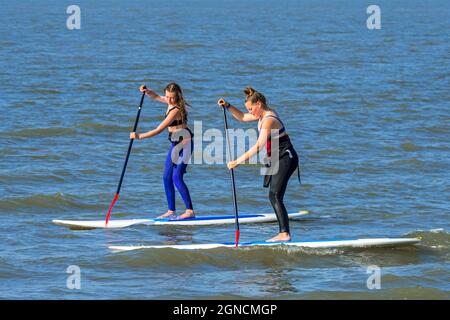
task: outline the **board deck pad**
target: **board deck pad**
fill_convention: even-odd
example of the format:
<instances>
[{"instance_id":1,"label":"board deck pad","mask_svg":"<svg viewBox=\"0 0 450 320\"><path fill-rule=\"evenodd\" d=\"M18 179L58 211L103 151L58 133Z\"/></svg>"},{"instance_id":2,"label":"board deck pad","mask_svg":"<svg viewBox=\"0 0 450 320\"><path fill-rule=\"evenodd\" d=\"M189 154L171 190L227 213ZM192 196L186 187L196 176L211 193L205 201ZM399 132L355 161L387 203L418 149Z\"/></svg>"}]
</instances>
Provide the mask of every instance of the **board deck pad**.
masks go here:
<instances>
[{"instance_id":1,"label":"board deck pad","mask_svg":"<svg viewBox=\"0 0 450 320\"><path fill-rule=\"evenodd\" d=\"M239 243L238 248L236 248L235 243L229 242L221 243L199 244L173 245L154 245L146 246L142 245L138 246L108 246L112 251L117 252L137 250L148 249L167 249L190 250L200 250L220 248L235 248L235 249L253 247L272 247L276 246L283 247L323 248L321 249L332 248L364 248L387 247L396 247L412 245L420 242L421 240L417 238L371 238L369 239L343 239L321 240L290 241L284 242L245 242Z\"/></svg>"},{"instance_id":2,"label":"board deck pad","mask_svg":"<svg viewBox=\"0 0 450 320\"><path fill-rule=\"evenodd\" d=\"M84 230L104 228L110 229L123 228L135 225L207 225L230 224L235 224L235 215L213 215L203 216L199 215L194 218L190 218L178 220L166 218L140 219L116 220L109 220L107 227L104 220L81 221L71 220L52 220L53 223L57 225L67 227L74 230ZM266 213L264 214L243 214L239 215L239 223L257 223L278 221L275 213ZM308 214L309 212L305 210L301 210L300 212L288 213L290 219L299 217Z\"/></svg>"}]
</instances>

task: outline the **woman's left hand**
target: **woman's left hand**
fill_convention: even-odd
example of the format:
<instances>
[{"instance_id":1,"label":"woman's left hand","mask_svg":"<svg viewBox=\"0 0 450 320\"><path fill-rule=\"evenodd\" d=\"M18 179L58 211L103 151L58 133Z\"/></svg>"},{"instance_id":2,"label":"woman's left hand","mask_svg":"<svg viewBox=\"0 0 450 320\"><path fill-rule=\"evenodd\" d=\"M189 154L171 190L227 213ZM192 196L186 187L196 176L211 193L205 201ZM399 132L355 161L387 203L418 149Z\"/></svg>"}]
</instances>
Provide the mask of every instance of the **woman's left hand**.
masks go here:
<instances>
[{"instance_id":1,"label":"woman's left hand","mask_svg":"<svg viewBox=\"0 0 450 320\"><path fill-rule=\"evenodd\" d=\"M235 168L239 165L238 164L236 160L234 160L227 163L228 170L229 168L230 170Z\"/></svg>"}]
</instances>

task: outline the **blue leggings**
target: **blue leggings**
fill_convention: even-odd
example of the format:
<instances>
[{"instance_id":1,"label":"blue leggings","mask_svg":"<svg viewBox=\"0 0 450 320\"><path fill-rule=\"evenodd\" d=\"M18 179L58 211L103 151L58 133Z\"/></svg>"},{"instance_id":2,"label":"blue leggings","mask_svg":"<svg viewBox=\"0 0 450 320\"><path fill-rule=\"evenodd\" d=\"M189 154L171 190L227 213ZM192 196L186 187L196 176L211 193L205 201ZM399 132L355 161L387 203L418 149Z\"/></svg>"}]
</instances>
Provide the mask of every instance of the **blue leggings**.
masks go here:
<instances>
[{"instance_id":1,"label":"blue leggings","mask_svg":"<svg viewBox=\"0 0 450 320\"><path fill-rule=\"evenodd\" d=\"M187 209L193 210L191 198L187 187L183 179L183 177L186 172L187 164L190 158L191 153L193 149L193 143L191 139L182 149L180 142L172 142L168 152L165 164L163 180L164 178L164 184L169 210L175 211L175 190L174 185L175 185L180 194ZM176 149L174 153L174 158L172 161L172 154L175 147L182 150L178 152L179 157L175 157ZM185 150L187 156L183 156Z\"/></svg>"}]
</instances>

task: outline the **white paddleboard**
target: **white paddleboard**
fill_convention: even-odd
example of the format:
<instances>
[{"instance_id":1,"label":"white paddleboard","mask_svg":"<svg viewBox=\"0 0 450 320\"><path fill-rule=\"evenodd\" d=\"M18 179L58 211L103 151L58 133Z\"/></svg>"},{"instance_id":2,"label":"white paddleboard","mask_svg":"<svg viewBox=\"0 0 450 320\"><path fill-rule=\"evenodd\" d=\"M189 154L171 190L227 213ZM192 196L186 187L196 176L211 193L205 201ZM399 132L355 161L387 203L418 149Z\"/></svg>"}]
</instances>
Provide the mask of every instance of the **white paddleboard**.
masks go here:
<instances>
[{"instance_id":1,"label":"white paddleboard","mask_svg":"<svg viewBox=\"0 0 450 320\"><path fill-rule=\"evenodd\" d=\"M109 220L107 227L105 224L105 220L89 221L61 220L51 220L54 224L76 230L84 230L102 228L114 229L117 228L123 228L135 225L206 225L229 224L235 224L235 219L234 215L212 215L210 216L198 216L194 218L189 218L180 220L164 218L162 219L141 219L119 220ZM239 223L257 223L277 221L276 215L272 212L267 214L245 214L239 215ZM290 219L305 215L310 212L303 210L295 213L289 213L288 215Z\"/></svg>"},{"instance_id":2,"label":"white paddleboard","mask_svg":"<svg viewBox=\"0 0 450 320\"><path fill-rule=\"evenodd\" d=\"M373 238L371 239L345 239L296 241L280 242L244 242L239 244L239 248L276 246L285 247L323 248L361 248L384 247L394 247L410 245L419 243L421 240L417 238ZM165 245L143 246L112 246L108 247L115 252L127 251L145 249L163 249L196 250L220 248L236 248L235 243L227 243L194 244L180 245Z\"/></svg>"}]
</instances>

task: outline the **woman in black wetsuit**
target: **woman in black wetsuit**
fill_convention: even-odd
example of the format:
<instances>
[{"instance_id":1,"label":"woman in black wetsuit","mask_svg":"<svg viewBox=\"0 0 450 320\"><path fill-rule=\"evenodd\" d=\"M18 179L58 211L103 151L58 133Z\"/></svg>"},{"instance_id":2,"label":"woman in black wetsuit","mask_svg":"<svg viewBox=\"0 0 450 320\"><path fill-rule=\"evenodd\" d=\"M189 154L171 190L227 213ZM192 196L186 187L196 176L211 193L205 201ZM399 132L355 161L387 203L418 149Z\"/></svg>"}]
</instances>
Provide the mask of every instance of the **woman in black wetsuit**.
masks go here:
<instances>
[{"instance_id":1,"label":"woman in black wetsuit","mask_svg":"<svg viewBox=\"0 0 450 320\"><path fill-rule=\"evenodd\" d=\"M231 112L234 118L240 121L246 122L251 121L258 121L258 128L260 132L257 143L237 159L228 163L228 168L232 169L243 163L249 159L266 145L267 153L274 171L265 177L264 186L268 187L270 184L269 197L272 205L277 216L279 227L279 234L272 238L267 240L268 242L285 241L291 240L287 210L284 205L283 199L289 179L298 167L298 156L290 141L285 128L277 113L268 107L264 95L257 91L251 87L246 87L244 91L246 95L245 106L249 113L244 113L228 103L223 99L218 100L218 104Z\"/></svg>"}]
</instances>

